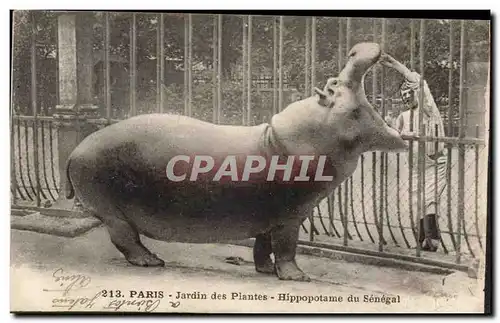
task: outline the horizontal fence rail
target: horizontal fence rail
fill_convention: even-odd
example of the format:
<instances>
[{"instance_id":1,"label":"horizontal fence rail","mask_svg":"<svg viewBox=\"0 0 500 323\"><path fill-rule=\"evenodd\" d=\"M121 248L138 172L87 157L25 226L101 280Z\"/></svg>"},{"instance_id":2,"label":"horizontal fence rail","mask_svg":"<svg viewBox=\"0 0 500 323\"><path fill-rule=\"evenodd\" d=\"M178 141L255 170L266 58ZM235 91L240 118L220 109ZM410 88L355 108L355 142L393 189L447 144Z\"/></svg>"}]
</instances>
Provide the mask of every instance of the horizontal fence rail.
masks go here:
<instances>
[{"instance_id":1,"label":"horizontal fence rail","mask_svg":"<svg viewBox=\"0 0 500 323\"><path fill-rule=\"evenodd\" d=\"M386 51L394 50L398 38L389 32L391 19L243 16L187 14L183 15L128 13L104 13L95 18L101 25L95 47L102 50L101 58L95 68L96 80L95 95L100 112L96 117L84 119L86 124L101 128L137 114L163 112L184 114L216 123L253 125L270 121L271 117L293 102L312 95L314 87L321 87L333 71L339 71L345 64L352 46L359 41L376 41ZM316 206L301 228L300 239L304 242L373 250L377 254L395 253L458 263L475 258L485 251L488 148L485 142L484 124L467 122L468 105L465 95L466 24L450 21L447 39L449 47L446 96L447 104L437 104L445 122L445 134L424 127L421 121L419 129L411 129L414 133L401 136L409 143L410 151L403 153L367 152L360 157L356 171ZM31 113L13 103L11 138L12 175L11 182L12 204L18 206L49 208L61 195L60 160L60 120L52 116L57 106L42 106L44 91L35 91L46 80L37 71L41 54L36 49L38 28L31 31L30 99ZM388 123L393 123L400 110L401 101L386 82L393 74L386 68L376 64L365 81L368 99ZM408 66L422 75L421 89L431 76L429 72L424 73L427 55L424 42L431 37L425 20L411 21L405 25L409 39ZM424 229L429 225L423 213L425 196L430 191L436 191L438 222L441 234L440 248L436 254L423 252L419 243L420 219L424 219ZM427 156L428 149L438 150L443 144L443 163L432 163ZM334 45L326 47L324 26L329 26L336 34ZM112 38L116 29L128 31L119 46ZM423 121L422 113L414 114L412 109L410 124L413 128L413 118ZM200 43L207 44L206 52L199 52ZM294 57L298 57L296 66L287 63ZM114 55L121 50L124 56L121 60ZM153 76L143 73L142 69L152 71ZM142 40L147 37L153 40L145 44ZM55 76L62 67L56 64ZM227 25L239 27L228 31ZM461 33L457 44L457 28ZM364 33L358 35L360 25ZM326 50L329 58L324 60Z\"/></svg>"},{"instance_id":2,"label":"horizontal fence rail","mask_svg":"<svg viewBox=\"0 0 500 323\"><path fill-rule=\"evenodd\" d=\"M412 218L408 201L409 189L409 162L407 153L387 154L383 170L384 174L382 181L379 167L373 168L373 153L365 153L361 157L357 168L353 175L315 208L312 220L305 224L301 238L320 242L343 243L346 237L350 245L370 248L370 244L378 243L378 216L369 211L383 200L383 226L386 233L384 246L411 249L416 247L416 221ZM446 151L451 160L450 166L451 180L445 183L450 192L445 192L440 202L441 213L439 220L444 248L449 252L456 252L456 222L459 206L466 210L462 224L462 252L472 257L477 255L477 251L483 251L486 234L484 223L487 211L484 201L487 193L484 186L479 181L482 172L487 172L479 166L485 164L487 157L487 150L479 138L465 151L464 157L465 199L462 207L458 197L459 160L458 146L463 144L458 141L450 143ZM38 117L38 146L34 141L35 118L31 116L13 116L13 126L15 183L15 203L22 206L36 205L36 181L35 168L39 169L41 206L50 206L57 198L60 192L59 179L57 128L52 117ZM107 119L98 119L93 122L102 125L108 125ZM34 153L37 148L39 153L39 162L35 164ZM382 184L383 190L381 196L379 180ZM112 119L110 123L119 122ZM380 156L376 155L375 159L379 160Z\"/></svg>"}]
</instances>

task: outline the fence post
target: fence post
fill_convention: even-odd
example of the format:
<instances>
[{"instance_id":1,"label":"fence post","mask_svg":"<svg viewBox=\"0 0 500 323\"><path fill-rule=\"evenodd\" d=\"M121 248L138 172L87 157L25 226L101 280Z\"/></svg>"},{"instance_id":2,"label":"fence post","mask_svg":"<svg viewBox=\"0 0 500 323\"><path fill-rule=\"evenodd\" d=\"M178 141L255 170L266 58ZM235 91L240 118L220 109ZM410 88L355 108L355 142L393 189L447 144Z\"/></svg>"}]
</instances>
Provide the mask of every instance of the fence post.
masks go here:
<instances>
[{"instance_id":1,"label":"fence post","mask_svg":"<svg viewBox=\"0 0 500 323\"><path fill-rule=\"evenodd\" d=\"M131 116L135 116L137 113L136 105L137 101L136 93L137 89L137 44L136 40L137 36L137 20L136 13L132 13L130 28L130 76L129 74L130 80L130 88L129 92L130 98L130 107L128 115Z\"/></svg>"},{"instance_id":2,"label":"fence post","mask_svg":"<svg viewBox=\"0 0 500 323\"><path fill-rule=\"evenodd\" d=\"M458 204L457 237L456 263L461 263L461 247L462 240L461 238L463 225L462 227L465 211L464 213L465 181L464 173L465 171L465 151L466 147L461 142L458 146ZM465 66L465 48L466 36L465 21L461 20L460 37L460 72L459 95L459 138L461 139L465 137L465 129L464 127L466 111L465 110L464 93L465 75L466 71Z\"/></svg>"},{"instance_id":3,"label":"fence post","mask_svg":"<svg viewBox=\"0 0 500 323\"><path fill-rule=\"evenodd\" d=\"M35 14L33 11L30 16L31 16L31 60L31 99L34 118L33 125L33 135L34 157L35 178L36 186L36 206L40 208L41 202L41 195L40 197L41 189L40 185L39 162L38 135L38 113L37 90L37 82L36 71L37 67L36 46L36 38L37 30L35 18Z\"/></svg>"},{"instance_id":4,"label":"fence post","mask_svg":"<svg viewBox=\"0 0 500 323\"><path fill-rule=\"evenodd\" d=\"M66 171L66 165L67 159L72 151L82 139L98 128L88 124L85 120L99 117L98 107L92 104L92 86L93 60L92 49L93 43L92 32L92 13L82 12L80 13L63 13L58 16L58 36L59 78L58 82L60 99L54 115L55 124L58 128L58 150L61 193L53 206L54 209L70 210L73 206L73 202L66 199L63 190L67 182Z\"/></svg>"},{"instance_id":5,"label":"fence post","mask_svg":"<svg viewBox=\"0 0 500 323\"><path fill-rule=\"evenodd\" d=\"M419 36L420 40L419 49L420 77L418 105L419 105L418 118L418 128L417 130L419 139L418 140L418 186L417 190L418 194L417 217L417 235L420 240L421 230L420 222L423 218L423 227L425 239L429 238L429 221L426 215L425 190L425 167L426 143L421 138L426 136L426 129L423 120L424 98L424 84L425 80L424 69L424 62L425 26L425 22L422 18L420 21L420 29ZM421 245L418 241L416 251L416 256L421 257Z\"/></svg>"}]
</instances>

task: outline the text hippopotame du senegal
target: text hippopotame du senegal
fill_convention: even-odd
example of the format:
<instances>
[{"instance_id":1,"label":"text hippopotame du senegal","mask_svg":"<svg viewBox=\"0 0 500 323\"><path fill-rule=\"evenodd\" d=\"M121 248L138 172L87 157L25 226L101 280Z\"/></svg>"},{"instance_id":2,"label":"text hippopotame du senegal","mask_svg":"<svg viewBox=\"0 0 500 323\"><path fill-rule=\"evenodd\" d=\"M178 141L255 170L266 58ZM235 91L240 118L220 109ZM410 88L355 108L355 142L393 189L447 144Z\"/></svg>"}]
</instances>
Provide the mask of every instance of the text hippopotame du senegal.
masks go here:
<instances>
[{"instance_id":1,"label":"text hippopotame du senegal","mask_svg":"<svg viewBox=\"0 0 500 323\"><path fill-rule=\"evenodd\" d=\"M173 295L175 299L212 300L226 300L261 301L274 300L283 302L296 303L331 302L339 303L344 302L357 303L361 302L366 303L382 303L387 304L400 303L401 301L400 295L373 295L365 294L361 296L357 296L351 295L347 296L333 295L295 295L288 293L279 293L275 296L269 296L265 294L260 294L256 293L252 294L247 294L239 292L223 293L214 292L211 295L195 291L190 293L177 292Z\"/></svg>"}]
</instances>

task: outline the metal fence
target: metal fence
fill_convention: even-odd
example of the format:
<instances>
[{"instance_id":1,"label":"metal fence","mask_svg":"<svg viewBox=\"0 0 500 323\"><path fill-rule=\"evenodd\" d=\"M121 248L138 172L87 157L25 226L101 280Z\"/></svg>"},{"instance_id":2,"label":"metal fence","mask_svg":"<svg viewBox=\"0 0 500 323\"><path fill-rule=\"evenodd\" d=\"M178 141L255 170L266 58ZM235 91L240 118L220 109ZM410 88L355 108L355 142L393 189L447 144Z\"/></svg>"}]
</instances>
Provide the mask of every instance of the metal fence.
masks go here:
<instances>
[{"instance_id":1,"label":"metal fence","mask_svg":"<svg viewBox=\"0 0 500 323\"><path fill-rule=\"evenodd\" d=\"M439 137L411 136L405 137L413 148L407 153L398 154L373 152L362 154L356 172L315 208L314 213L304 224L301 233L302 243L326 247L335 246L375 255L405 257L415 256L419 259L430 259L437 263L452 262L459 264L484 252L486 235L488 149L480 128L485 128L485 124L474 125L476 136L466 136L467 103L464 97L466 21L449 23L449 72L448 111L444 111L448 135L453 133L453 99L458 91L458 137ZM210 120L215 123L239 124L250 125L269 120L272 115L282 110L290 102L311 93L314 86L318 86L318 68L318 17L299 17L304 23L302 85L298 88L292 86L290 76L284 74L285 22L290 17L233 16L241 20L241 57L238 76L223 77L222 62L225 58L223 49L223 15L178 15L184 31L182 68L183 82L177 86L178 93L168 90L164 59L156 59L156 78L153 93L154 100L144 105L138 96L137 39L137 13L122 13L130 26L128 68L129 90L129 109L122 114L116 113L112 101L113 90L111 60L110 13L106 12L98 16L102 29L103 69L99 72L102 79L102 118L87 121L104 126L127 116L152 112L175 112ZM37 86L31 86L32 115L13 114L11 144L12 169L11 188L13 205L46 208L56 201L60 193L59 162L59 135L53 116L37 113L53 109L39 109ZM446 187L439 204L439 222L442 234L441 247L437 254L422 252L417 240L419 232L418 222L422 217L422 194L428 184L423 175L414 184L412 173L416 167L422 175L427 142L445 142L447 160ZM355 40L352 32L353 18L328 18L337 21L337 50L331 54L330 66L341 67L354 41L367 40L378 42L387 50L387 19L365 19L372 33ZM194 62L193 20L200 16L211 24L211 36L198 41L211 42L212 60L210 68L203 69L205 82L193 82ZM271 39L269 53L272 63L270 76L253 77L257 62L254 55L256 21L269 20ZM425 63L426 20L408 21L410 33L410 66L424 77ZM388 71L376 66L367 81L370 98L384 118L389 108L387 90L384 86ZM166 14L149 14L148 18L156 20L156 57L166 57L166 49L164 24L166 19L175 19ZM37 72L36 29L33 24L31 36L31 84L37 84ZM458 89L455 85L453 69L457 46L460 54ZM461 42L455 44L454 33L458 27ZM418 186L417 196L413 196L409 187ZM417 31L419 39L419 52L415 55ZM201 112L196 109L199 104L210 107ZM412 199L419 199L417 208L413 207ZM419 68L415 67L416 57L419 57ZM291 93L300 94L294 98Z\"/></svg>"}]
</instances>

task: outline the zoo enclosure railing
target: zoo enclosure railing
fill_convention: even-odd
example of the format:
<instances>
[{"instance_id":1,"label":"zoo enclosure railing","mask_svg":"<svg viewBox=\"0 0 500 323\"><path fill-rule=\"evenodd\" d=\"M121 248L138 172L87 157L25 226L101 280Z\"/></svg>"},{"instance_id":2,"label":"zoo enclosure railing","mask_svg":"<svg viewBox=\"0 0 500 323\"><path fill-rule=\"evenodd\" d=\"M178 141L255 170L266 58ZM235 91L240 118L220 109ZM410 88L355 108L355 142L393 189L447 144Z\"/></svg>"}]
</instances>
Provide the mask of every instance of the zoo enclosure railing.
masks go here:
<instances>
[{"instance_id":1,"label":"zoo enclosure railing","mask_svg":"<svg viewBox=\"0 0 500 323\"><path fill-rule=\"evenodd\" d=\"M423 159L427 142L445 142L448 167L446 171L446 188L440 203L440 224L442 235L440 254L454 255L454 262L460 264L464 258L474 258L484 251L486 227L486 176L488 153L485 140L480 138L479 125L476 125L476 137L467 137L465 131L466 103L464 99L465 55L465 21L460 23L460 65L458 137L429 137L405 136L413 148L406 154L372 152L362 155L356 172L318 205L309 219L303 225L301 233L302 242L320 246L339 246L370 250L375 254L396 253L402 255L414 254L418 258L433 258L429 254L422 252L417 241L422 204L422 195L426 187L423 174ZM36 86L30 91L35 115L13 115L11 138L12 176L11 185L13 206L35 206L42 209L48 207L60 194L58 129L52 116L38 115ZM253 16L242 16L243 45L240 124L250 125L260 121L253 114L255 92L252 83L252 40ZM271 98L269 108L271 116L286 107L283 72L284 28L284 17L272 18L272 48L273 58ZM224 115L221 62L223 58L222 45L222 15L213 15L212 111L211 122L220 123ZM186 14L184 20L184 59L183 114L194 116L192 64L193 57L192 14ZM305 21L304 90L307 95L316 85L316 17L306 17ZM109 13L104 13L104 70L105 118L85 121L104 126L120 120L112 118L109 52L110 54ZM130 30L130 115L137 114L135 89L137 76L136 65L136 14L132 14ZM372 101L384 118L387 112L387 100L384 96L384 68L377 67L372 71L371 94ZM338 18L338 66L342 66L351 44L351 18ZM163 60L157 60L156 106L154 112L164 112L165 93ZM386 47L386 19L373 19L373 40ZM420 73L425 79L424 64L425 20L420 20ZM31 83L36 84L36 72L35 31L32 32ZM157 28L157 57L164 57L164 29ZM414 57L416 24L410 21L411 36L410 66L415 69ZM449 65L453 66L454 39L452 35L455 23L450 23L450 45ZM453 77L450 67L448 101L451 102ZM411 174L415 167L419 172L418 183L413 183ZM158 25L162 26L165 18L163 14L157 14ZM412 196L412 191L403 188L417 186L417 197ZM416 211L410 201L415 198L419 199ZM452 104L449 103L448 120L452 120ZM452 123L448 121L447 128L451 134ZM377 94L384 99L376 101Z\"/></svg>"}]
</instances>

